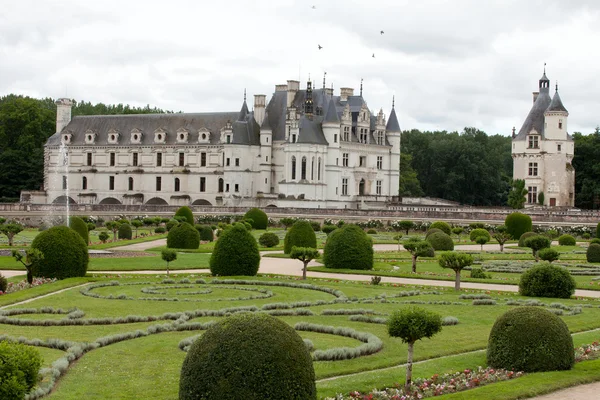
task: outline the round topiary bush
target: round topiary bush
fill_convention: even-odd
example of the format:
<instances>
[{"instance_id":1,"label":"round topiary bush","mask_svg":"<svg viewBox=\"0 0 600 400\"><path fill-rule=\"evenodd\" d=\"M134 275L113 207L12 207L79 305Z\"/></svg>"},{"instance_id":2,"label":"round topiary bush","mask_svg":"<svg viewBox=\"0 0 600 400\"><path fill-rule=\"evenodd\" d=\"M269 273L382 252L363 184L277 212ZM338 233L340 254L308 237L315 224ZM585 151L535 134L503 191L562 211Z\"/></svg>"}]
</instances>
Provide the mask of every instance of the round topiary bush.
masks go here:
<instances>
[{"instance_id":1,"label":"round topiary bush","mask_svg":"<svg viewBox=\"0 0 600 400\"><path fill-rule=\"evenodd\" d=\"M586 252L586 256L587 262L593 263L597 263L600 262L600 244L593 243L591 244L590 244Z\"/></svg>"},{"instance_id":2,"label":"round topiary bush","mask_svg":"<svg viewBox=\"0 0 600 400\"><path fill-rule=\"evenodd\" d=\"M475 242L477 237L481 236L486 237L489 242L491 240L491 236L489 232L485 229L481 228L475 228L477 229L473 229L469 234L469 237L472 242Z\"/></svg>"},{"instance_id":3,"label":"round topiary bush","mask_svg":"<svg viewBox=\"0 0 600 400\"><path fill-rule=\"evenodd\" d=\"M537 236L538 234L534 232L525 232L520 236L518 244L519 247L526 247L525 242L525 240L531 237Z\"/></svg>"},{"instance_id":4,"label":"round topiary bush","mask_svg":"<svg viewBox=\"0 0 600 400\"><path fill-rule=\"evenodd\" d=\"M213 230L211 226L205 225L195 225L195 229L199 232L200 238L201 241L205 241L212 242L214 239Z\"/></svg>"},{"instance_id":5,"label":"round topiary bush","mask_svg":"<svg viewBox=\"0 0 600 400\"><path fill-rule=\"evenodd\" d=\"M560 317L540 307L518 307L507 312L498 318L493 326L488 340L487 357L488 366L495 368L501 368L518 371L531 372L562 370L570 370L574 364L574 350L573 341L567 326Z\"/></svg>"},{"instance_id":6,"label":"round topiary bush","mask_svg":"<svg viewBox=\"0 0 600 400\"><path fill-rule=\"evenodd\" d=\"M508 215L505 220L505 224L507 231L512 237L514 239L520 238L524 233L532 231L533 227L531 217L527 215L517 212L515 212Z\"/></svg>"},{"instance_id":7,"label":"round topiary bush","mask_svg":"<svg viewBox=\"0 0 600 400\"><path fill-rule=\"evenodd\" d=\"M156 227L154 230L154 232L158 234L162 234L166 232L166 228L161 226L160 227Z\"/></svg>"},{"instance_id":8,"label":"round topiary bush","mask_svg":"<svg viewBox=\"0 0 600 400\"><path fill-rule=\"evenodd\" d=\"M305 220L297 220L294 224L288 231L284 239L284 253L289 254L293 246L302 247L317 248L316 235L310 222Z\"/></svg>"},{"instance_id":9,"label":"round topiary bush","mask_svg":"<svg viewBox=\"0 0 600 400\"><path fill-rule=\"evenodd\" d=\"M176 211L175 216L176 217L185 217L187 223L188 223L193 226L195 222L192 210L187 206L182 206Z\"/></svg>"},{"instance_id":10,"label":"round topiary bush","mask_svg":"<svg viewBox=\"0 0 600 400\"><path fill-rule=\"evenodd\" d=\"M452 238L448 235L443 232L435 232L428 236L427 240L431 245L434 250L439 251L450 251L454 249L454 244Z\"/></svg>"},{"instance_id":11,"label":"round topiary bush","mask_svg":"<svg viewBox=\"0 0 600 400\"><path fill-rule=\"evenodd\" d=\"M447 223L443 221L436 221L430 225L430 230L433 229L439 229L448 235L452 234L451 233L451 226Z\"/></svg>"},{"instance_id":12,"label":"round topiary bush","mask_svg":"<svg viewBox=\"0 0 600 400\"><path fill-rule=\"evenodd\" d=\"M266 232L259 237L259 242L261 246L269 248L274 247L278 245L280 241L279 237L274 233L270 232Z\"/></svg>"},{"instance_id":13,"label":"round topiary bush","mask_svg":"<svg viewBox=\"0 0 600 400\"><path fill-rule=\"evenodd\" d=\"M87 245L89 242L89 230L87 225L83 219L79 217L74 216L69 218L69 227L77 232L82 238Z\"/></svg>"},{"instance_id":14,"label":"round topiary bush","mask_svg":"<svg viewBox=\"0 0 600 400\"><path fill-rule=\"evenodd\" d=\"M10 342L5 340L0 342L0 398L5 400L16 399L24 399L26 395L39 382L39 370L42 364L42 358L38 350L32 346L28 346L20 343Z\"/></svg>"},{"instance_id":15,"label":"round topiary bush","mask_svg":"<svg viewBox=\"0 0 600 400\"><path fill-rule=\"evenodd\" d=\"M188 249L198 249L200 242L200 235L198 231L191 225L186 222L184 222L170 229L167 238L167 248Z\"/></svg>"},{"instance_id":16,"label":"round topiary bush","mask_svg":"<svg viewBox=\"0 0 600 400\"><path fill-rule=\"evenodd\" d=\"M576 284L574 279L566 268L546 263L541 263L527 270L522 275L519 284L519 293L524 296L537 297L564 298L570 298L575 291Z\"/></svg>"},{"instance_id":17,"label":"round topiary bush","mask_svg":"<svg viewBox=\"0 0 600 400\"><path fill-rule=\"evenodd\" d=\"M339 268L365 270L371 270L373 267L373 243L371 238L358 226L351 224L347 224L330 233L324 248L323 262L327 268Z\"/></svg>"},{"instance_id":18,"label":"round topiary bush","mask_svg":"<svg viewBox=\"0 0 600 400\"><path fill-rule=\"evenodd\" d=\"M377 230L375 229L371 229L373 228L367 230L367 234L377 234Z\"/></svg>"},{"instance_id":19,"label":"round topiary bush","mask_svg":"<svg viewBox=\"0 0 600 400\"><path fill-rule=\"evenodd\" d=\"M210 259L210 268L212 275L225 276L255 276L258 271L260 260L260 256L258 247L255 237L241 224L236 224L230 228L224 229L220 235L219 239L216 243Z\"/></svg>"},{"instance_id":20,"label":"round topiary bush","mask_svg":"<svg viewBox=\"0 0 600 400\"><path fill-rule=\"evenodd\" d=\"M425 236L426 241L430 235L436 233L445 233L440 229L436 228L432 228L432 229L427 230Z\"/></svg>"},{"instance_id":21,"label":"round topiary bush","mask_svg":"<svg viewBox=\"0 0 600 400\"><path fill-rule=\"evenodd\" d=\"M132 228L130 224L124 223L119 226L118 231L118 238L121 239L131 240L132 238Z\"/></svg>"},{"instance_id":22,"label":"round topiary bush","mask_svg":"<svg viewBox=\"0 0 600 400\"><path fill-rule=\"evenodd\" d=\"M263 211L257 208L253 208L248 210L244 216L245 220L251 219L252 221L251 225L255 229L267 229L268 223L268 218L267 214Z\"/></svg>"},{"instance_id":23,"label":"round topiary bush","mask_svg":"<svg viewBox=\"0 0 600 400\"><path fill-rule=\"evenodd\" d=\"M560 236L558 240L559 245L564 246L575 246L576 244L576 239L572 236L568 234L564 234Z\"/></svg>"},{"instance_id":24,"label":"round topiary bush","mask_svg":"<svg viewBox=\"0 0 600 400\"><path fill-rule=\"evenodd\" d=\"M558 260L560 256L560 254L556 249L552 248L544 248L538 251L538 257L543 260L545 261L552 262Z\"/></svg>"},{"instance_id":25,"label":"round topiary bush","mask_svg":"<svg viewBox=\"0 0 600 400\"><path fill-rule=\"evenodd\" d=\"M315 400L317 396L314 370L311 356L303 340L294 329L282 321L270 315L257 313L237 313L213 325L191 346L183 363L180 377L179 400L267 399L276 400Z\"/></svg>"},{"instance_id":26,"label":"round topiary bush","mask_svg":"<svg viewBox=\"0 0 600 400\"><path fill-rule=\"evenodd\" d=\"M82 277L86 275L89 259L87 245L78 233L72 229L65 226L55 226L37 235L31 244L31 248L38 249L45 256L42 260L34 264L32 271L34 277L41 277L63 279L71 277Z\"/></svg>"}]
</instances>

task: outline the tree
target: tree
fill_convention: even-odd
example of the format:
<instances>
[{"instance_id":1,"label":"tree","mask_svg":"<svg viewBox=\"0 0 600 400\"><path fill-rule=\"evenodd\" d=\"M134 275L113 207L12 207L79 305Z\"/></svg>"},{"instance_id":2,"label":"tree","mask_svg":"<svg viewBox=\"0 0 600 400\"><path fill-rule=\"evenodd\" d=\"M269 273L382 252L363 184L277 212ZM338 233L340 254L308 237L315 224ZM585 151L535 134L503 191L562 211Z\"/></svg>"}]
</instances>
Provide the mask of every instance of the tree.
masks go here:
<instances>
[{"instance_id":1,"label":"tree","mask_svg":"<svg viewBox=\"0 0 600 400\"><path fill-rule=\"evenodd\" d=\"M177 258L177 253L175 250L171 249L163 249L161 252L161 256L162 260L166 262L167 277L168 275L169 277L169 263L176 260Z\"/></svg>"},{"instance_id":2,"label":"tree","mask_svg":"<svg viewBox=\"0 0 600 400\"><path fill-rule=\"evenodd\" d=\"M17 262L21 262L25 267L27 272L27 280L30 285L33 283L33 275L32 268L37 263L44 258L43 253L39 250L34 248L26 249L25 256L25 261L23 261L23 255L20 251L14 250L12 251L12 255Z\"/></svg>"},{"instance_id":3,"label":"tree","mask_svg":"<svg viewBox=\"0 0 600 400\"><path fill-rule=\"evenodd\" d=\"M99 233L98 237L101 242L105 244L109 237L109 236L107 232L103 231Z\"/></svg>"},{"instance_id":4,"label":"tree","mask_svg":"<svg viewBox=\"0 0 600 400\"><path fill-rule=\"evenodd\" d=\"M120 225L121 225L120 222L116 221L109 221L105 223L105 227L111 231L113 232L113 241L116 242L117 240L117 235Z\"/></svg>"},{"instance_id":5,"label":"tree","mask_svg":"<svg viewBox=\"0 0 600 400\"><path fill-rule=\"evenodd\" d=\"M281 218L279 222L284 226L284 230L288 230L286 229L292 226L293 226L296 221L296 219L295 218L283 217L285 218Z\"/></svg>"},{"instance_id":6,"label":"tree","mask_svg":"<svg viewBox=\"0 0 600 400\"><path fill-rule=\"evenodd\" d=\"M544 204L545 196L543 191L541 192L539 192L538 197L538 201L539 205L543 206Z\"/></svg>"},{"instance_id":7,"label":"tree","mask_svg":"<svg viewBox=\"0 0 600 400\"><path fill-rule=\"evenodd\" d=\"M417 258L421 256L426 256L432 253L433 249L428 241L424 241L417 239L407 240L403 245L404 247L412 256L412 272L416 274L416 268Z\"/></svg>"},{"instance_id":8,"label":"tree","mask_svg":"<svg viewBox=\"0 0 600 400\"><path fill-rule=\"evenodd\" d=\"M539 260L538 251L544 248L548 248L551 246L551 242L549 238L543 235L535 235L524 240L525 246L531 248L536 262L540 261Z\"/></svg>"},{"instance_id":9,"label":"tree","mask_svg":"<svg viewBox=\"0 0 600 400\"><path fill-rule=\"evenodd\" d=\"M456 234L457 236L458 242L460 242L460 237L461 233L465 230L461 227L455 227L453 228L452 229L452 233Z\"/></svg>"},{"instance_id":10,"label":"tree","mask_svg":"<svg viewBox=\"0 0 600 400\"><path fill-rule=\"evenodd\" d=\"M508 205L514 209L520 209L524 208L524 205L526 200L525 196L526 196L528 192L525 188L525 180L521 179L515 179L517 180L512 180L511 185L511 189L508 196Z\"/></svg>"},{"instance_id":11,"label":"tree","mask_svg":"<svg viewBox=\"0 0 600 400\"><path fill-rule=\"evenodd\" d=\"M401 240L403 236L402 233L399 233L392 238L398 242L398 251L401 251Z\"/></svg>"},{"instance_id":12,"label":"tree","mask_svg":"<svg viewBox=\"0 0 600 400\"><path fill-rule=\"evenodd\" d=\"M560 254L556 249L550 248L544 248L539 250L537 254L542 260L547 261L551 263L554 261L558 260L560 256Z\"/></svg>"},{"instance_id":13,"label":"tree","mask_svg":"<svg viewBox=\"0 0 600 400\"><path fill-rule=\"evenodd\" d=\"M389 318L387 323L387 327L389 336L401 338L402 342L408 344L408 352L405 387L405 394L411 393L413 355L415 342L424 338L430 338L442 330L442 320L439 314L419 308L412 307L393 312Z\"/></svg>"},{"instance_id":14,"label":"tree","mask_svg":"<svg viewBox=\"0 0 600 400\"><path fill-rule=\"evenodd\" d=\"M415 225L413 221L407 220L402 220L396 223L400 227L400 229L405 231L406 235L410 234L409 233L409 230L414 228Z\"/></svg>"},{"instance_id":15,"label":"tree","mask_svg":"<svg viewBox=\"0 0 600 400\"><path fill-rule=\"evenodd\" d=\"M488 236L480 235L482 236L478 236L475 238L475 242L481 246L481 251L483 251L483 245L487 243L490 240Z\"/></svg>"},{"instance_id":16,"label":"tree","mask_svg":"<svg viewBox=\"0 0 600 400\"><path fill-rule=\"evenodd\" d=\"M455 289L456 291L460 290L460 276L462 269L473 264L473 259L471 255L462 253L451 252L447 252L440 255L438 262L441 267L451 269L455 271Z\"/></svg>"},{"instance_id":17,"label":"tree","mask_svg":"<svg viewBox=\"0 0 600 400\"><path fill-rule=\"evenodd\" d=\"M14 222L11 222L11 223L0 225L0 233L1 233L7 236L9 246L13 246L13 243L14 237L24 229L22 225L18 223Z\"/></svg>"},{"instance_id":18,"label":"tree","mask_svg":"<svg viewBox=\"0 0 600 400\"><path fill-rule=\"evenodd\" d=\"M290 253L290 258L299 260L303 262L303 280L307 279L306 278L307 270L307 266L313 259L317 259L321 256L318 250L314 248L303 247L299 247L293 246Z\"/></svg>"},{"instance_id":19,"label":"tree","mask_svg":"<svg viewBox=\"0 0 600 400\"><path fill-rule=\"evenodd\" d=\"M398 195L402 197L406 196L411 197L422 197L424 194L419 181L417 172L413 168L411 164L412 162L412 155L406 153L402 153L400 159L400 167L399 190Z\"/></svg>"},{"instance_id":20,"label":"tree","mask_svg":"<svg viewBox=\"0 0 600 400\"><path fill-rule=\"evenodd\" d=\"M137 239L138 235L138 229L145 224L140 220L139 219L135 219L131 221L131 225L135 228L135 236Z\"/></svg>"},{"instance_id":21,"label":"tree","mask_svg":"<svg viewBox=\"0 0 600 400\"><path fill-rule=\"evenodd\" d=\"M496 231L496 233L494 233L493 238L499 243L500 247L500 251L503 252L504 246L505 243L511 239L511 235L509 234L504 230L505 231Z\"/></svg>"}]
</instances>

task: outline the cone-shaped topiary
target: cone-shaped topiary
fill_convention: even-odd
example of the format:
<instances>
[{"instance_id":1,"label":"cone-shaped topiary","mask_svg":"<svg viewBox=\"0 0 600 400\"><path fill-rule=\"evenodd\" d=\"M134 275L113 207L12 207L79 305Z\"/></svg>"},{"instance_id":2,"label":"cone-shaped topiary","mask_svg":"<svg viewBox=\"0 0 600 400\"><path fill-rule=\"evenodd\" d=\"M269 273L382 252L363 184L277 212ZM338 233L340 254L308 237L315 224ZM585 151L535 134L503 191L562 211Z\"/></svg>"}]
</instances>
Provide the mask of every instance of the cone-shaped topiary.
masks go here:
<instances>
[{"instance_id":1,"label":"cone-shaped topiary","mask_svg":"<svg viewBox=\"0 0 600 400\"><path fill-rule=\"evenodd\" d=\"M448 235L443 232L436 232L429 235L426 240L429 242L434 250L445 251L452 251L454 248L454 244L452 238Z\"/></svg>"},{"instance_id":2,"label":"cone-shaped topiary","mask_svg":"<svg viewBox=\"0 0 600 400\"><path fill-rule=\"evenodd\" d=\"M215 246L210 259L210 270L213 275L224 276L255 276L258 271L260 260L260 256L258 247L255 237L241 224L238 223L230 228L223 230Z\"/></svg>"},{"instance_id":3,"label":"cone-shaped topiary","mask_svg":"<svg viewBox=\"0 0 600 400\"><path fill-rule=\"evenodd\" d=\"M182 216L180 217L185 217L187 223L188 223L193 226L194 224L194 218L192 210L187 206L182 206L176 211L175 216L175 217Z\"/></svg>"},{"instance_id":4,"label":"cone-shaped topiary","mask_svg":"<svg viewBox=\"0 0 600 400\"><path fill-rule=\"evenodd\" d=\"M248 210L244 216L245 220L251 219L252 220L251 224L254 229L267 229L268 223L268 218L267 214L263 211L257 208L253 208Z\"/></svg>"},{"instance_id":5,"label":"cone-shaped topiary","mask_svg":"<svg viewBox=\"0 0 600 400\"><path fill-rule=\"evenodd\" d=\"M304 247L317 248L316 235L310 222L305 220L297 220L294 224L288 231L284 239L284 253L289 254L293 246L300 247Z\"/></svg>"},{"instance_id":6,"label":"cone-shaped topiary","mask_svg":"<svg viewBox=\"0 0 600 400\"><path fill-rule=\"evenodd\" d=\"M89 231L87 225L83 219L79 217L75 216L71 216L69 220L69 227L77 232L82 238L86 244L86 246L89 242Z\"/></svg>"},{"instance_id":7,"label":"cone-shaped topiary","mask_svg":"<svg viewBox=\"0 0 600 400\"><path fill-rule=\"evenodd\" d=\"M562 370L570 370L574 364L574 349L572 337L567 326L560 317L540 307L519 307L505 313L497 319L491 331L488 342L487 355L487 362L489 367L519 371L532 372Z\"/></svg>"},{"instance_id":8,"label":"cone-shaped topiary","mask_svg":"<svg viewBox=\"0 0 600 400\"><path fill-rule=\"evenodd\" d=\"M184 222L170 229L167 238L167 248L190 249L198 249L200 242L200 235L198 231L191 225L186 222Z\"/></svg>"},{"instance_id":9,"label":"cone-shaped topiary","mask_svg":"<svg viewBox=\"0 0 600 400\"><path fill-rule=\"evenodd\" d=\"M523 233L532 231L532 221L530 216L517 212L515 212L508 215L505 220L505 224L507 232L511 235L514 240L520 238Z\"/></svg>"},{"instance_id":10,"label":"cone-shaped topiary","mask_svg":"<svg viewBox=\"0 0 600 400\"><path fill-rule=\"evenodd\" d=\"M587 262L596 263L600 262L600 244L599 244L594 243L590 244L586 252L586 256Z\"/></svg>"},{"instance_id":11,"label":"cone-shaped topiary","mask_svg":"<svg viewBox=\"0 0 600 400\"><path fill-rule=\"evenodd\" d=\"M212 227L208 225L203 225L197 224L196 226L195 224L195 228L199 233L201 242L202 241L207 241L211 242L214 240L214 236Z\"/></svg>"},{"instance_id":12,"label":"cone-shaped topiary","mask_svg":"<svg viewBox=\"0 0 600 400\"><path fill-rule=\"evenodd\" d=\"M124 223L119 226L118 231L118 238L120 239L131 240L132 238L132 229L131 225L127 223Z\"/></svg>"},{"instance_id":13,"label":"cone-shaped topiary","mask_svg":"<svg viewBox=\"0 0 600 400\"><path fill-rule=\"evenodd\" d=\"M526 247L525 242L525 240L531 237L537 236L538 234L534 232L525 232L520 236L518 244L519 247Z\"/></svg>"},{"instance_id":14,"label":"cone-shaped topiary","mask_svg":"<svg viewBox=\"0 0 600 400\"><path fill-rule=\"evenodd\" d=\"M327 268L339 268L363 270L369 270L373 268L373 243L371 238L358 226L351 224L346 224L329 234L324 250L324 255L323 259L324 263Z\"/></svg>"},{"instance_id":15,"label":"cone-shaped topiary","mask_svg":"<svg viewBox=\"0 0 600 400\"><path fill-rule=\"evenodd\" d=\"M292 327L271 315L255 313L237 313L210 327L190 348L182 366L179 390L179 400L222 400L226 399L239 400L316 400L315 374L311 357L303 340Z\"/></svg>"},{"instance_id":16,"label":"cone-shaped topiary","mask_svg":"<svg viewBox=\"0 0 600 400\"><path fill-rule=\"evenodd\" d=\"M575 291L576 284L574 279L566 268L546 263L540 263L540 265L535 266L527 270L522 274L519 285L519 293L524 296L560 298L570 298Z\"/></svg>"},{"instance_id":17,"label":"cone-shaped topiary","mask_svg":"<svg viewBox=\"0 0 600 400\"><path fill-rule=\"evenodd\" d=\"M31 248L37 249L42 252L44 258L32 266L32 272L34 277L41 277L63 279L71 277L81 277L86 275L89 259L87 245L79 234L72 229L65 226L56 226L38 234L31 244Z\"/></svg>"},{"instance_id":18,"label":"cone-shaped topiary","mask_svg":"<svg viewBox=\"0 0 600 400\"><path fill-rule=\"evenodd\" d=\"M452 234L451 233L451 228L449 224L443 221L436 221L431 224L429 228L432 229L439 229L448 235Z\"/></svg>"},{"instance_id":19,"label":"cone-shaped topiary","mask_svg":"<svg viewBox=\"0 0 600 400\"><path fill-rule=\"evenodd\" d=\"M558 239L558 241L559 245L564 246L575 246L576 244L576 240L572 235L566 234L562 234Z\"/></svg>"}]
</instances>

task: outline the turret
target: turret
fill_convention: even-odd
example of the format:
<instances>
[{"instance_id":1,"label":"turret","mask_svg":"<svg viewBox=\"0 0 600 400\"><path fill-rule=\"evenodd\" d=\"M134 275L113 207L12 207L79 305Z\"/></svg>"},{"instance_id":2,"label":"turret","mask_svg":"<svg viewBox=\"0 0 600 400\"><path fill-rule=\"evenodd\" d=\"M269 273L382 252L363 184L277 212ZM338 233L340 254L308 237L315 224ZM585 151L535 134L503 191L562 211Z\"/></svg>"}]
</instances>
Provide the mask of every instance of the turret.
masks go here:
<instances>
[{"instance_id":1,"label":"turret","mask_svg":"<svg viewBox=\"0 0 600 400\"><path fill-rule=\"evenodd\" d=\"M555 93L550 104L544 113L545 121L545 139L563 140L567 140L567 122L569 113L568 112L562 103L561 99L558 92L558 85L556 85Z\"/></svg>"},{"instance_id":2,"label":"turret","mask_svg":"<svg viewBox=\"0 0 600 400\"><path fill-rule=\"evenodd\" d=\"M397 196L399 193L400 155L401 131L395 111L395 100L393 97L392 108L386 127L386 137L392 147L390 151L390 187L389 192L391 196Z\"/></svg>"},{"instance_id":3,"label":"turret","mask_svg":"<svg viewBox=\"0 0 600 400\"><path fill-rule=\"evenodd\" d=\"M70 99L64 98L59 98L55 103L57 106L56 131L57 132L61 132L65 126L67 126L71 120L71 111L72 103Z\"/></svg>"},{"instance_id":4,"label":"turret","mask_svg":"<svg viewBox=\"0 0 600 400\"><path fill-rule=\"evenodd\" d=\"M272 130L269 119L269 115L266 113L260 128L260 137L261 149L260 154L261 158L260 165L260 181L258 186L263 193L269 193L272 185L271 166L273 162L272 157Z\"/></svg>"}]
</instances>

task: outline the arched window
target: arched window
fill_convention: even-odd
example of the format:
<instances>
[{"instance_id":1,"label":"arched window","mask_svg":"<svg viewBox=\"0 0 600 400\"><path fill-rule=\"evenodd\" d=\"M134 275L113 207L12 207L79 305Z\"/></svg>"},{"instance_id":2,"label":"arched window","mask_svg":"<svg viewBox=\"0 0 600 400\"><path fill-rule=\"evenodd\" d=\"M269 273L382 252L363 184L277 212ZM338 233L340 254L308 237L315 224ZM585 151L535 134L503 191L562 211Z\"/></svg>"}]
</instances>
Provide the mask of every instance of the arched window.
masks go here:
<instances>
[{"instance_id":1,"label":"arched window","mask_svg":"<svg viewBox=\"0 0 600 400\"><path fill-rule=\"evenodd\" d=\"M321 181L321 159L319 156L318 161L317 176L317 180L320 181Z\"/></svg>"},{"instance_id":2,"label":"arched window","mask_svg":"<svg viewBox=\"0 0 600 400\"><path fill-rule=\"evenodd\" d=\"M296 179L296 157L294 156L292 156L291 165L291 179L294 180Z\"/></svg>"},{"instance_id":3,"label":"arched window","mask_svg":"<svg viewBox=\"0 0 600 400\"><path fill-rule=\"evenodd\" d=\"M221 178L219 178L218 183L218 192L221 193L224 191L224 180Z\"/></svg>"},{"instance_id":4,"label":"arched window","mask_svg":"<svg viewBox=\"0 0 600 400\"><path fill-rule=\"evenodd\" d=\"M314 156L313 158L312 156L311 165L311 181L315 180L314 179L315 160Z\"/></svg>"},{"instance_id":5,"label":"arched window","mask_svg":"<svg viewBox=\"0 0 600 400\"><path fill-rule=\"evenodd\" d=\"M302 158L301 171L301 179L305 180L307 175L306 173L307 161L306 157L304 157Z\"/></svg>"},{"instance_id":6,"label":"arched window","mask_svg":"<svg viewBox=\"0 0 600 400\"><path fill-rule=\"evenodd\" d=\"M174 185L174 190L175 192L179 192L180 190L180 180L179 178L175 178Z\"/></svg>"},{"instance_id":7,"label":"arched window","mask_svg":"<svg viewBox=\"0 0 600 400\"><path fill-rule=\"evenodd\" d=\"M129 177L128 180L128 190L132 191L133 189L134 191L134 181L133 177Z\"/></svg>"},{"instance_id":8,"label":"arched window","mask_svg":"<svg viewBox=\"0 0 600 400\"><path fill-rule=\"evenodd\" d=\"M87 177L83 176L85 177L82 177L82 188L83 190L87 190Z\"/></svg>"}]
</instances>

